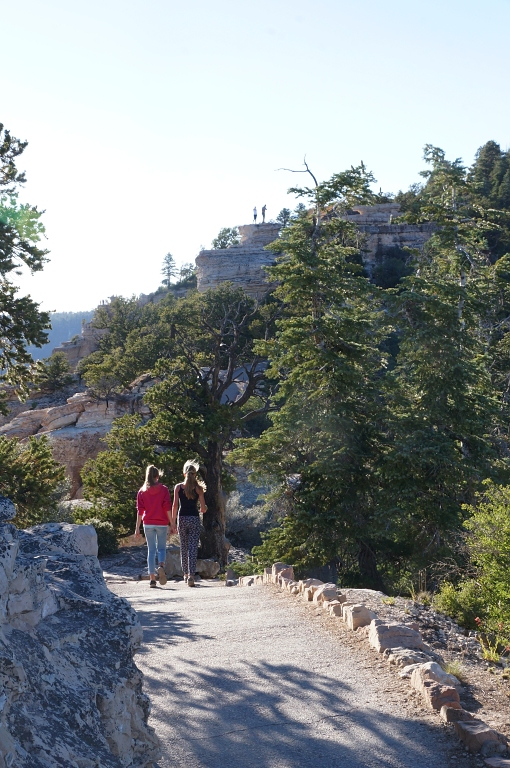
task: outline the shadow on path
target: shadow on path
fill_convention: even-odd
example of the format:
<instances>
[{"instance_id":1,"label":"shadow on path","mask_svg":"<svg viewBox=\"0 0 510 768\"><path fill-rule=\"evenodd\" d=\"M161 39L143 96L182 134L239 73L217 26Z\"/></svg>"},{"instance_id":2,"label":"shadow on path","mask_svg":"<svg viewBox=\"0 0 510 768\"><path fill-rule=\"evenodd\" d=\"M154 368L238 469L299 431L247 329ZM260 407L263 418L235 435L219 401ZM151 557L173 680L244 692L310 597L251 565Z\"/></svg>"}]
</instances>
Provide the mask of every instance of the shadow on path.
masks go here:
<instances>
[{"instance_id":1,"label":"shadow on path","mask_svg":"<svg viewBox=\"0 0 510 768\"><path fill-rule=\"evenodd\" d=\"M228 649L217 642L207 650L214 659L216 648L227 661L208 665L193 657L186 643L210 639L207 635L194 632L190 621L177 612L162 613L138 606L137 611L144 627L144 661L145 689L153 701L152 724L162 738L164 755L157 767L216 768L438 768L446 764L445 744L438 727L404 717L404 712L382 712L378 706L384 694L374 694L372 687L366 691L342 681L336 663L323 673L311 672L298 662L278 664L262 661L237 660L229 666ZM153 651L180 642L183 652L174 647L171 653L150 655ZM283 636L277 641L285 644Z\"/></svg>"}]
</instances>

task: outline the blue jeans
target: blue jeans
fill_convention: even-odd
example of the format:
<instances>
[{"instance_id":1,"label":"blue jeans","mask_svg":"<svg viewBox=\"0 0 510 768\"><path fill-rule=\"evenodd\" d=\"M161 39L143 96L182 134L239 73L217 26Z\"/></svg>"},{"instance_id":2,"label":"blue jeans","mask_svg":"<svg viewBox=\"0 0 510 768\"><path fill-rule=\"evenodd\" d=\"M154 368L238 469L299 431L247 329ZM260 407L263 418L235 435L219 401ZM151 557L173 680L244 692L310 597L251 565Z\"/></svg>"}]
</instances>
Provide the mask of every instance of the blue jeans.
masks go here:
<instances>
[{"instance_id":1,"label":"blue jeans","mask_svg":"<svg viewBox=\"0 0 510 768\"><path fill-rule=\"evenodd\" d=\"M156 551L158 555L158 563L164 564L166 559L166 549L167 525L144 525L144 529L148 550L148 574L156 574Z\"/></svg>"}]
</instances>

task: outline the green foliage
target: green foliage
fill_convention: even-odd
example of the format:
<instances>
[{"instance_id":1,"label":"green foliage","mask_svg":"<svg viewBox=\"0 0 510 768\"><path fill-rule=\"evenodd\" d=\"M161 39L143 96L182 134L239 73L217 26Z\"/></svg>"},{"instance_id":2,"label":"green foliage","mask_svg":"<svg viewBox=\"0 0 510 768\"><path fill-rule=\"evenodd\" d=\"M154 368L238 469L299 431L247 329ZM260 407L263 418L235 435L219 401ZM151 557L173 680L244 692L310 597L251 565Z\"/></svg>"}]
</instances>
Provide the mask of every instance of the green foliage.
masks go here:
<instances>
[{"instance_id":1,"label":"green foliage","mask_svg":"<svg viewBox=\"0 0 510 768\"><path fill-rule=\"evenodd\" d=\"M50 445L46 437L30 437L26 444L20 443L17 439L0 436L0 494L11 499L16 508L15 525L20 528L24 528L55 519L58 502L65 491L65 469L53 459Z\"/></svg>"},{"instance_id":2,"label":"green foliage","mask_svg":"<svg viewBox=\"0 0 510 768\"><path fill-rule=\"evenodd\" d=\"M41 270L46 260L47 251L39 248L38 244L44 235L44 228L40 220L41 214L36 207L18 203L18 187L25 182L25 174L17 172L16 161L26 147L26 143L15 139L0 123L0 340L0 380L16 387L21 396L27 396L30 379L32 359L26 348L30 344L40 347L47 341L45 330L49 327L49 313L39 312L39 306L29 296L19 297L17 288L9 279L11 272L17 273L24 264L32 273ZM6 411L0 396L0 412Z\"/></svg>"},{"instance_id":3,"label":"green foliage","mask_svg":"<svg viewBox=\"0 0 510 768\"><path fill-rule=\"evenodd\" d=\"M119 548L117 536L114 528L111 522L94 517L95 518L89 518L84 520L84 524L93 526L96 531L98 542L98 556L100 557L117 553Z\"/></svg>"},{"instance_id":4,"label":"green foliage","mask_svg":"<svg viewBox=\"0 0 510 768\"><path fill-rule=\"evenodd\" d=\"M508 513L510 506L510 486L500 486L486 480L482 492L478 495L476 503L466 508L470 515L464 524L468 534L466 542L471 566L476 571L476 577L487 609L487 620L492 630L501 630L504 626L507 637L510 637L510 517Z\"/></svg>"},{"instance_id":5,"label":"green foliage","mask_svg":"<svg viewBox=\"0 0 510 768\"><path fill-rule=\"evenodd\" d=\"M239 244L241 239L237 227L229 228L227 227L220 230L216 238L213 239L211 246L214 249L225 249Z\"/></svg>"},{"instance_id":6,"label":"green foliage","mask_svg":"<svg viewBox=\"0 0 510 768\"><path fill-rule=\"evenodd\" d=\"M84 469L84 481L87 498L102 504L103 513L121 535L132 526L136 493L142 482L145 466L151 462L168 470L174 482L180 479L182 465L189 456L198 456L207 483L205 527L216 553L223 546L224 516L223 490L229 490L229 478L223 467L223 454L234 432L265 411L265 376L261 359L253 350L253 339L264 335L271 320L271 306L256 308L254 301L241 290L223 284L219 289L201 294L190 292L186 297L176 300L170 296L155 305L148 305L139 313L121 301L109 308L109 318L117 340L108 339L99 351L88 359L84 372L85 380L94 387L112 377L112 389L118 389L140 374L151 371L157 381L144 397L153 417L146 425L134 417L126 417L118 422L107 439L108 449ZM135 315L133 326L120 320Z\"/></svg>"},{"instance_id":7,"label":"green foliage","mask_svg":"<svg viewBox=\"0 0 510 768\"><path fill-rule=\"evenodd\" d=\"M292 211L287 208L283 208L279 213L276 218L276 222L280 224L281 228L284 229L290 223L292 216Z\"/></svg>"},{"instance_id":8,"label":"green foliage","mask_svg":"<svg viewBox=\"0 0 510 768\"><path fill-rule=\"evenodd\" d=\"M101 452L95 460L89 460L82 471L85 498L94 503L94 514L97 518L111 523L118 537L130 534L134 531L136 516L136 495L144 480L146 465L155 464L163 473L162 482L167 477L178 478L186 456L172 451L162 454L155 451L154 439L151 431L142 429L140 416L127 415L114 422L112 429L106 437L107 450Z\"/></svg>"},{"instance_id":9,"label":"green foliage","mask_svg":"<svg viewBox=\"0 0 510 768\"><path fill-rule=\"evenodd\" d=\"M413 273L413 268L409 262L411 261L409 253L397 247L390 249L380 257L380 261L373 270L372 277L376 285L384 289L396 287L402 278Z\"/></svg>"},{"instance_id":10,"label":"green foliage","mask_svg":"<svg viewBox=\"0 0 510 768\"><path fill-rule=\"evenodd\" d=\"M35 386L47 392L52 393L64 388L73 382L74 378L71 372L71 368L65 354L61 352L55 352L53 355L38 362L35 370L34 381Z\"/></svg>"},{"instance_id":11,"label":"green foliage","mask_svg":"<svg viewBox=\"0 0 510 768\"><path fill-rule=\"evenodd\" d=\"M228 566L235 574L238 579L243 576L258 575L263 574L263 567L253 558L248 558L244 563L236 561L231 562Z\"/></svg>"},{"instance_id":12,"label":"green foliage","mask_svg":"<svg viewBox=\"0 0 510 768\"><path fill-rule=\"evenodd\" d=\"M433 602L434 608L456 620L463 627L474 630L478 628L478 623L475 619L485 620L487 609L487 605L480 586L475 580L467 580L456 586L450 582L443 582L438 592L434 595Z\"/></svg>"}]
</instances>

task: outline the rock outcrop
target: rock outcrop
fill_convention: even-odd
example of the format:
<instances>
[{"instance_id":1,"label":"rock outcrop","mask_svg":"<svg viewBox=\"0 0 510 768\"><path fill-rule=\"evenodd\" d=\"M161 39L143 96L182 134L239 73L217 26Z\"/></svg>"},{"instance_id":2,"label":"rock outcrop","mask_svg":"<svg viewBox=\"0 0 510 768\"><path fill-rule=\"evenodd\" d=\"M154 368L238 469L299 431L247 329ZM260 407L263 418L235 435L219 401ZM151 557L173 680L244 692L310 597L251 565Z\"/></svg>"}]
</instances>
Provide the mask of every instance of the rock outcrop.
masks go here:
<instances>
[{"instance_id":1,"label":"rock outcrop","mask_svg":"<svg viewBox=\"0 0 510 768\"><path fill-rule=\"evenodd\" d=\"M13 419L0 427L0 435L17 438L22 440L34 435L46 435L51 443L54 458L66 466L66 471L71 483L71 498L80 498L82 481L80 473L88 459L95 458L100 451L106 449L103 439L110 430L113 420L128 413L138 413L144 418L150 415L148 407L143 405L142 399L144 394L154 381L149 375L140 376L122 396L107 401L94 399L89 392L78 393L67 399L65 405L21 411Z\"/></svg>"},{"instance_id":2,"label":"rock outcrop","mask_svg":"<svg viewBox=\"0 0 510 768\"><path fill-rule=\"evenodd\" d=\"M20 532L8 521L14 514L14 507L8 500L0 499L0 768L146 768L158 759L159 744L154 732L148 725L149 701L142 691L142 676L132 659L142 640L142 631L135 613L126 601L115 596L107 589L97 558L97 539L93 527L51 523Z\"/></svg>"},{"instance_id":3,"label":"rock outcrop","mask_svg":"<svg viewBox=\"0 0 510 768\"><path fill-rule=\"evenodd\" d=\"M200 292L217 287L222 283L229 281L236 287L241 287L250 295L255 298L262 298L272 286L267 281L267 274L264 267L272 263L275 259L270 251L265 250L265 246L277 239L281 227L277 224L266 223L247 225L238 227L241 237L241 241L239 245L224 249L201 251L196 258L197 274L197 287Z\"/></svg>"},{"instance_id":4,"label":"rock outcrop","mask_svg":"<svg viewBox=\"0 0 510 768\"><path fill-rule=\"evenodd\" d=\"M244 288L253 298L260 298L275 286L268 282L265 267L274 263L274 256L271 251L265 250L265 246L277 239L279 234L279 225L269 223L247 225L238 227L241 237L241 244L226 249L210 250L202 250L196 258L198 290L202 292L210 288L217 288L221 283L229 281L235 286ZM394 203L369 206L363 205L355 206L348 211L345 218L356 225L364 240L363 260L369 272L393 249L413 248L421 250L435 230L435 225L429 223L418 225L393 222L401 215L400 206Z\"/></svg>"}]
</instances>

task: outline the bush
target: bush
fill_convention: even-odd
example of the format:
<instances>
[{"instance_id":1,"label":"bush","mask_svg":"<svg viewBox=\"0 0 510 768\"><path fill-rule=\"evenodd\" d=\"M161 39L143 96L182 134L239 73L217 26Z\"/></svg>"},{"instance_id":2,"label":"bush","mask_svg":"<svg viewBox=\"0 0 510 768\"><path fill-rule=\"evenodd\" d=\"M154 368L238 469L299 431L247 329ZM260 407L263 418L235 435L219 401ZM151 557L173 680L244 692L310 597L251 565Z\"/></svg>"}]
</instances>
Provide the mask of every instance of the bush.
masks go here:
<instances>
[{"instance_id":1,"label":"bush","mask_svg":"<svg viewBox=\"0 0 510 768\"><path fill-rule=\"evenodd\" d=\"M441 586L439 592L434 596L433 604L436 609L456 620L459 624L467 629L477 629L478 625L475 619L483 619L487 611L485 601L479 584L473 580L469 580L460 583L457 587L450 582L444 582Z\"/></svg>"},{"instance_id":2,"label":"bush","mask_svg":"<svg viewBox=\"0 0 510 768\"><path fill-rule=\"evenodd\" d=\"M261 532L268 530L270 519L270 513L264 505L256 504L249 506L243 505L241 495L238 491L234 491L229 497L226 507L225 521L226 525L226 535L233 545L247 548L251 550L253 546L261 545Z\"/></svg>"},{"instance_id":3,"label":"bush","mask_svg":"<svg viewBox=\"0 0 510 768\"><path fill-rule=\"evenodd\" d=\"M112 523L98 518L90 518L84 521L84 524L91 525L95 528L98 540L98 555L99 557L111 554L116 554L118 551L118 540Z\"/></svg>"}]
</instances>

